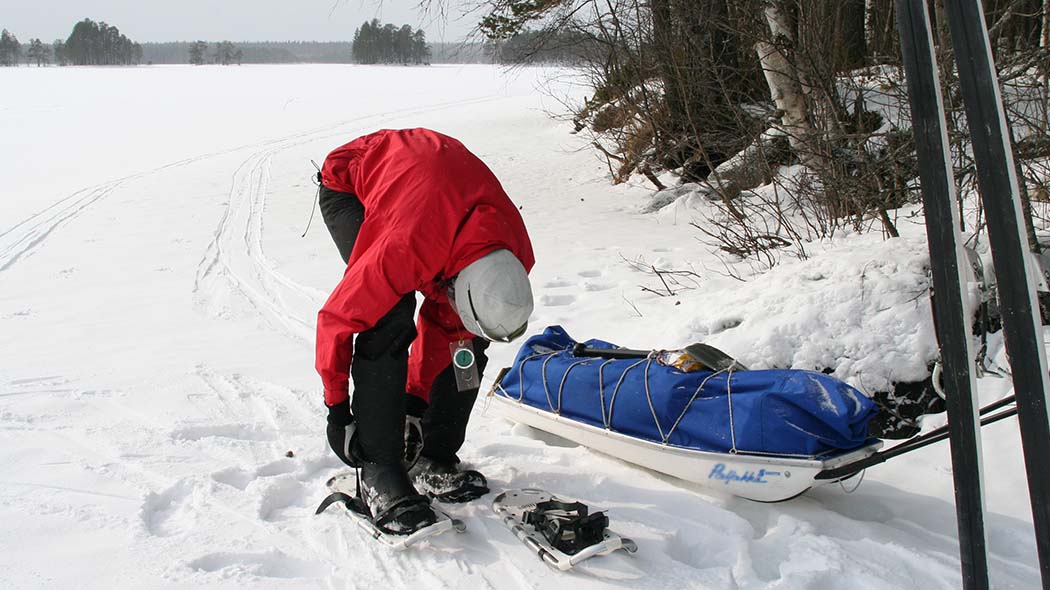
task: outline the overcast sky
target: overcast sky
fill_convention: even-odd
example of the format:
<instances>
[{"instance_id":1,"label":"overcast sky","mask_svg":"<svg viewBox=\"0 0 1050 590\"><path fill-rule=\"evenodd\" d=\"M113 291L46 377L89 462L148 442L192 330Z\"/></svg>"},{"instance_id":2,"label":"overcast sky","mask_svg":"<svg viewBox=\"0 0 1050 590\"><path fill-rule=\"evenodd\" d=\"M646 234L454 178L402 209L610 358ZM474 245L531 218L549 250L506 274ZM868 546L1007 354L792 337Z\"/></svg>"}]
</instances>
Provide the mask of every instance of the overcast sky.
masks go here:
<instances>
[{"instance_id":1,"label":"overcast sky","mask_svg":"<svg viewBox=\"0 0 1050 590\"><path fill-rule=\"evenodd\" d=\"M464 38L477 21L477 14L464 16L462 6L470 5L472 0L445 0L448 16L422 14L419 0L29 0L0 0L0 28L6 28L24 43L33 38L51 41L68 37L75 23L85 18L108 22L136 42L205 40L258 41L314 40L319 41L350 41L355 29L367 19L375 18L400 26L406 23L426 31L428 41L458 41Z\"/></svg>"}]
</instances>

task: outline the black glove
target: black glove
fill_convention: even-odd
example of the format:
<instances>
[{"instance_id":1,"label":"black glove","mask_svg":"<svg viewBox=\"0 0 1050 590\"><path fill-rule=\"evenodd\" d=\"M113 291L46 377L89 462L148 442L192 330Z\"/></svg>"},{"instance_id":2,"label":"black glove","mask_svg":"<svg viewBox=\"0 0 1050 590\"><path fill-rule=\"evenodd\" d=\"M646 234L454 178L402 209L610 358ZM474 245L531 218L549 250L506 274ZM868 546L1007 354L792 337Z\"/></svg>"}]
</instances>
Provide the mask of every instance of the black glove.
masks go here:
<instances>
[{"instance_id":1,"label":"black glove","mask_svg":"<svg viewBox=\"0 0 1050 590\"><path fill-rule=\"evenodd\" d=\"M404 462L406 470L411 468L417 461L423 448L423 439L422 418L428 407L428 403L414 395L406 394L405 446Z\"/></svg>"},{"instance_id":2,"label":"black glove","mask_svg":"<svg viewBox=\"0 0 1050 590\"><path fill-rule=\"evenodd\" d=\"M360 465L353 456L352 448L356 431L356 424L350 409L350 400L328 407L327 430L327 438L330 446L341 461L354 468Z\"/></svg>"}]
</instances>

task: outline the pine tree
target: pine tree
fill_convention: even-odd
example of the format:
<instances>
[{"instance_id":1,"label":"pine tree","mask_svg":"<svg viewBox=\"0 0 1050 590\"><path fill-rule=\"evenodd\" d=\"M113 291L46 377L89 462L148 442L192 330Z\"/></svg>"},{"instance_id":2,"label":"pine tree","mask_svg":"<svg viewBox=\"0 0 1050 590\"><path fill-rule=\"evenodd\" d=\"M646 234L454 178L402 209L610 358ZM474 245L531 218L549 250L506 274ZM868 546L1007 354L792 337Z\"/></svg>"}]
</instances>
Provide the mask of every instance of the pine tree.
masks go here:
<instances>
[{"instance_id":1,"label":"pine tree","mask_svg":"<svg viewBox=\"0 0 1050 590\"><path fill-rule=\"evenodd\" d=\"M21 50L21 46L16 37L4 28L0 34L0 65L5 66L17 66Z\"/></svg>"},{"instance_id":2,"label":"pine tree","mask_svg":"<svg viewBox=\"0 0 1050 590\"><path fill-rule=\"evenodd\" d=\"M227 41L217 42L215 48L215 52L212 57L213 63L224 65L229 65L235 61L239 61L235 47L231 42Z\"/></svg>"},{"instance_id":3,"label":"pine tree","mask_svg":"<svg viewBox=\"0 0 1050 590\"><path fill-rule=\"evenodd\" d=\"M64 44L63 52L64 58L74 65L137 65L142 59L142 47L120 33L118 29L103 22L96 23L88 18L74 25L73 31Z\"/></svg>"},{"instance_id":4,"label":"pine tree","mask_svg":"<svg viewBox=\"0 0 1050 590\"><path fill-rule=\"evenodd\" d=\"M429 65L429 61L431 56L431 52L425 38L425 34L422 29L418 29L413 35L412 42L412 53L415 64L425 64Z\"/></svg>"},{"instance_id":5,"label":"pine tree","mask_svg":"<svg viewBox=\"0 0 1050 590\"><path fill-rule=\"evenodd\" d=\"M27 53L27 61L35 61L38 67L50 63L51 57L51 48L47 45L37 38L38 39L31 39Z\"/></svg>"},{"instance_id":6,"label":"pine tree","mask_svg":"<svg viewBox=\"0 0 1050 590\"><path fill-rule=\"evenodd\" d=\"M52 50L54 61L57 65L62 66L68 65L69 62L66 53L64 40L56 39L52 44Z\"/></svg>"},{"instance_id":7,"label":"pine tree","mask_svg":"<svg viewBox=\"0 0 1050 590\"><path fill-rule=\"evenodd\" d=\"M190 64L195 65L202 65L205 63L208 46L207 42L203 41L197 41L191 45L189 53L190 53Z\"/></svg>"},{"instance_id":8,"label":"pine tree","mask_svg":"<svg viewBox=\"0 0 1050 590\"><path fill-rule=\"evenodd\" d=\"M352 46L352 56L357 63L365 64L388 63L413 64L427 63L430 57L430 50L426 43L425 34L422 30L413 31L412 27L406 24L399 28L392 24L382 24L376 19L364 23L355 31Z\"/></svg>"}]
</instances>

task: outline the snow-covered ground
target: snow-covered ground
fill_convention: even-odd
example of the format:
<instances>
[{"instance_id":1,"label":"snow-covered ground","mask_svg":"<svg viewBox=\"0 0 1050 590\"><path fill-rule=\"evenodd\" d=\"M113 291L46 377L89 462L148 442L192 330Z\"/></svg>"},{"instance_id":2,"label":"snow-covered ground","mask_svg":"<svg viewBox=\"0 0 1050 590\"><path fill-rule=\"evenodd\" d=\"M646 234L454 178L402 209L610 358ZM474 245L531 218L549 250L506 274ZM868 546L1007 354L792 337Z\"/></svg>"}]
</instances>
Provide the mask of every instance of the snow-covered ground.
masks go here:
<instances>
[{"instance_id":1,"label":"snow-covered ground","mask_svg":"<svg viewBox=\"0 0 1050 590\"><path fill-rule=\"evenodd\" d=\"M541 486L610 510L614 528L638 541L640 553L600 558L589 573L556 574L505 531L485 501L450 509L467 521L468 533L436 540L431 548L392 555L334 512L313 516L327 478L343 469L323 440L324 411L312 350L315 312L342 274L341 262L320 221L301 239L314 196L311 162L354 136L380 128L427 126L458 137L489 164L521 207L537 251L535 331L559 323L577 338L597 337L634 347L669 347L704 339L755 366L829 367L862 389L918 375L934 352L924 282L925 245L920 219L901 224L906 237L886 243L878 235L848 236L811 248L813 255L740 283L699 243L688 198L654 215L638 213L652 193L646 185L610 187L605 166L567 124L546 116L561 107L536 89L556 71L460 67L244 66L0 69L0 466L0 577L5 588L545 588L567 583L579 588L686 588L955 589L961 585L948 448L943 443L870 470L859 488L828 486L782 504L758 504L668 478L505 421L482 400L477 407L463 456L499 488ZM998 588L1037 588L1039 579L1015 419L985 429L987 520L994 585ZM697 272L674 297L662 297L660 279L638 270L646 265ZM986 377L980 384L984 402L1009 394L1010 381ZM493 366L509 365L515 346L492 347ZM577 96L584 90L555 80L560 93Z\"/></svg>"}]
</instances>

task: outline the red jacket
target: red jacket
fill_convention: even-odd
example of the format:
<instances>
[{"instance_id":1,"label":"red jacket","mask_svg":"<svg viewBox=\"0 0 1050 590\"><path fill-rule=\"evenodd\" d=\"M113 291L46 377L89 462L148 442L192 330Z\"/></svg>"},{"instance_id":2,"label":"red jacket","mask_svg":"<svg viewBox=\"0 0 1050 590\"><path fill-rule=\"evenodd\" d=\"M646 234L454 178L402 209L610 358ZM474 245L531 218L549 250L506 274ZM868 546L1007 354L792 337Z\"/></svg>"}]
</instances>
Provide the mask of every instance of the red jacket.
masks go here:
<instances>
[{"instance_id":1,"label":"red jacket","mask_svg":"<svg viewBox=\"0 0 1050 590\"><path fill-rule=\"evenodd\" d=\"M331 406L347 399L353 335L371 328L407 293L420 290L425 296L417 323L418 333L410 352L407 392L428 400L431 383L451 362L449 342L472 338L447 300L445 282L475 260L496 249L509 249L529 271L535 263L532 248L521 216L491 171L456 139L426 129L383 130L359 138L329 153L322 170L322 184L333 190L356 194L365 208L365 217L342 280L317 315L316 368L322 379L326 404Z\"/></svg>"}]
</instances>

